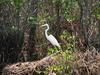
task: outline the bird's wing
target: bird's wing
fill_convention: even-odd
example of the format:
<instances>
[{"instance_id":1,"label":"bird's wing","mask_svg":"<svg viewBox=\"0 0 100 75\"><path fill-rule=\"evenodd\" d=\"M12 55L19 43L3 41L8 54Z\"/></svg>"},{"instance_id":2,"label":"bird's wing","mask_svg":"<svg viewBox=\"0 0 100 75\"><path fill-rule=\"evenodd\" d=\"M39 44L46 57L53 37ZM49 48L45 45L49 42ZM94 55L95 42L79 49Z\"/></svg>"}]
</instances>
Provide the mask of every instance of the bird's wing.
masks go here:
<instances>
[{"instance_id":1,"label":"bird's wing","mask_svg":"<svg viewBox=\"0 0 100 75\"><path fill-rule=\"evenodd\" d=\"M59 43L58 42L54 36L53 35L49 35L48 38L49 41L54 45L60 47Z\"/></svg>"}]
</instances>

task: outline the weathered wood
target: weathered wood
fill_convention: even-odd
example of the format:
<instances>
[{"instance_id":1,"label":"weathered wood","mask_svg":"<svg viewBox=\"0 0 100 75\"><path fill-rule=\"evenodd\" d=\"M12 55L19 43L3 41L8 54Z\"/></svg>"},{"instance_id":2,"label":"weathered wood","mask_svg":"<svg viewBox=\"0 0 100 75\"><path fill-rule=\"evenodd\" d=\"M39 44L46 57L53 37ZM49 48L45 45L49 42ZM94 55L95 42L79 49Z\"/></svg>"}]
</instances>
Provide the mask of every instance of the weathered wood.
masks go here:
<instances>
[{"instance_id":1,"label":"weathered wood","mask_svg":"<svg viewBox=\"0 0 100 75\"><path fill-rule=\"evenodd\" d=\"M54 59L54 56L60 55L60 52L56 52L58 53L55 53L42 59L38 61L28 62L20 62L10 65L7 66L3 69L2 74L3 75L24 75L29 74L27 75L32 75L33 72L37 69L39 69L47 67L54 64L58 64L60 62L58 60Z\"/></svg>"}]
</instances>

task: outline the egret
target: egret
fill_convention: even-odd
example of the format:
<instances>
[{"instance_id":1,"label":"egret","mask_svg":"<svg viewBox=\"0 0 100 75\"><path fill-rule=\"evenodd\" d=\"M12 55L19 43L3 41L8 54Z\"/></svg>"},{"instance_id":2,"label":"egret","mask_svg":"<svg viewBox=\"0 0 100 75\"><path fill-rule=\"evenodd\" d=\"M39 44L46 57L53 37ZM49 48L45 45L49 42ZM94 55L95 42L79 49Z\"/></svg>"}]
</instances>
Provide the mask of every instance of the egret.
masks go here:
<instances>
[{"instance_id":1,"label":"egret","mask_svg":"<svg viewBox=\"0 0 100 75\"><path fill-rule=\"evenodd\" d=\"M47 40L54 46L58 46L56 47L61 48L60 44L58 42L54 36L53 35L49 35L47 34L49 29L49 25L48 24L45 24L41 26L46 26L47 28L45 31L45 35Z\"/></svg>"}]
</instances>

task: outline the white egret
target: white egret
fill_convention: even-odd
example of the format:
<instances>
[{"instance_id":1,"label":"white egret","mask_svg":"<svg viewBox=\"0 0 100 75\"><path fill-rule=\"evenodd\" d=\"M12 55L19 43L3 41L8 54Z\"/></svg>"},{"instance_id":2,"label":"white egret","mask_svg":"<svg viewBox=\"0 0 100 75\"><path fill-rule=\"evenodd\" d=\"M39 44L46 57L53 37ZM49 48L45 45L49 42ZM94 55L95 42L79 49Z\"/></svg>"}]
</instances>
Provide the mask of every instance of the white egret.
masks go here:
<instances>
[{"instance_id":1,"label":"white egret","mask_svg":"<svg viewBox=\"0 0 100 75\"><path fill-rule=\"evenodd\" d=\"M45 24L41 26L46 26L47 28L45 31L45 35L48 41L53 45L59 47L57 48L61 48L60 44L58 42L54 36L52 35L48 35L47 33L49 29L49 25L48 24Z\"/></svg>"}]
</instances>

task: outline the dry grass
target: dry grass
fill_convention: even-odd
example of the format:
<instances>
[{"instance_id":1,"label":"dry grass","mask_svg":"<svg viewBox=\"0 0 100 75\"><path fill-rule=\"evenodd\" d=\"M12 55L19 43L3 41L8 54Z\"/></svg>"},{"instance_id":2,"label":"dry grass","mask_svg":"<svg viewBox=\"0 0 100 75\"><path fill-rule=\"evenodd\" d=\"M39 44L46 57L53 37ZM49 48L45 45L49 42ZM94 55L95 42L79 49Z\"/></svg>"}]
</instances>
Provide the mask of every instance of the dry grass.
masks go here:
<instances>
[{"instance_id":1,"label":"dry grass","mask_svg":"<svg viewBox=\"0 0 100 75\"><path fill-rule=\"evenodd\" d=\"M76 52L75 54L76 60L73 64L73 67L74 73L72 74L77 75L100 75L100 53L98 53L95 49L94 47L92 50L88 50L85 52L83 52L79 51L81 52Z\"/></svg>"}]
</instances>

